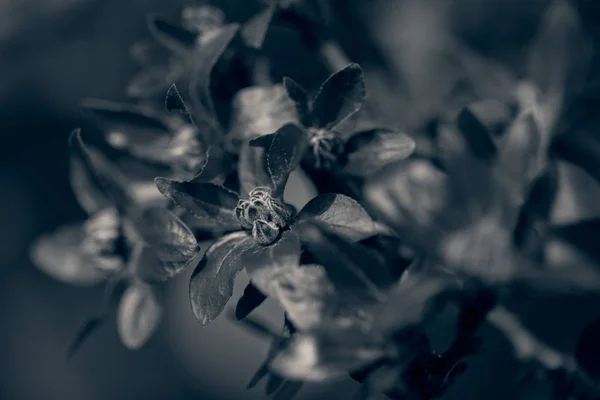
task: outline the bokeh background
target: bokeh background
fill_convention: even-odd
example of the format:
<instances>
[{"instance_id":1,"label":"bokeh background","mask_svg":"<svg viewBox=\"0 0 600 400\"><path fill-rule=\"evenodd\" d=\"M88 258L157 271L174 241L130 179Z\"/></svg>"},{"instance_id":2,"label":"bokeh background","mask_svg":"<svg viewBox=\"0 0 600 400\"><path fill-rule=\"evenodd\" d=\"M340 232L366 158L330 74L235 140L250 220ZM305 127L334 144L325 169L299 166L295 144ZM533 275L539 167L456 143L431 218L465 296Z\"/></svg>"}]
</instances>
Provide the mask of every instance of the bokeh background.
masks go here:
<instances>
[{"instance_id":1,"label":"bokeh background","mask_svg":"<svg viewBox=\"0 0 600 400\"><path fill-rule=\"evenodd\" d=\"M74 288L55 281L35 269L28 258L28 246L37 235L84 216L70 191L67 176L67 137L70 131L83 123L78 101L88 97L124 101L124 87L137 68L128 55L131 43L148 37L144 15L155 11L176 20L183 6L191 4L182 0L0 0L0 273L0 399L96 400L115 399L265 399L262 386L246 392L245 385L265 356L270 343L243 330L223 316L204 329L197 324L188 305L187 286L190 270L168 284L166 317L157 333L141 351L131 352L120 346L113 319L101 328L70 362L65 359L65 348L81 321L98 310L103 289ZM441 40L451 33L469 47L519 73L528 46L548 0L332 0L335 27L353 60L369 63L371 41L376 41L392 67L403 71L407 84L427 98L455 77L436 56ZM486 342L483 354L474 357L468 377L461 379L448 395L448 399L510 399L517 373L507 343L490 330L485 330ZM526 324L546 326L553 321L554 329L542 329L547 340L564 349L569 349L583 323L600 313L600 302L594 299L541 299L534 293L523 293L522 307L530 317ZM269 32L266 47L275 56L274 76L290 76L309 88L315 88L328 72L313 52L304 48L296 34L280 27ZM299 393L301 399L351 399L358 386L349 380L323 385L308 385ZM600 5L596 0L574 2L594 43L600 32L596 26ZM231 21L244 21L257 6L252 0L222 0ZM297 205L309 200L311 193L297 176L287 198ZM275 326L281 326L282 313L274 304L266 302L258 313ZM403 115L403 100L387 102L387 115ZM444 328L432 333L441 344L452 332ZM242 293L245 277L240 276L234 300Z\"/></svg>"}]
</instances>

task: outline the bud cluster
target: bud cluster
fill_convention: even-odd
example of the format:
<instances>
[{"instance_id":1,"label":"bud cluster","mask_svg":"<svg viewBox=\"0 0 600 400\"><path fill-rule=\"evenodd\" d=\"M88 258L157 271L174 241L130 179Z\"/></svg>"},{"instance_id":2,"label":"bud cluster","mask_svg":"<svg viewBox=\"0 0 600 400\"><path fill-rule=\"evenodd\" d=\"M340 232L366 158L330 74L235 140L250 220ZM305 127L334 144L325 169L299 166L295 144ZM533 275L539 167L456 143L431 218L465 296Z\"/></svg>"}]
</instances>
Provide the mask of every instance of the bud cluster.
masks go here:
<instances>
[{"instance_id":1,"label":"bud cluster","mask_svg":"<svg viewBox=\"0 0 600 400\"><path fill-rule=\"evenodd\" d=\"M265 245L270 244L277 239L281 230L287 226L291 221L294 215L294 208L280 200L273 198L271 190L265 187L259 187L252 190L249 194L249 199L240 199L236 208L236 215L240 222L243 228L252 230L253 236L258 243Z\"/></svg>"}]
</instances>

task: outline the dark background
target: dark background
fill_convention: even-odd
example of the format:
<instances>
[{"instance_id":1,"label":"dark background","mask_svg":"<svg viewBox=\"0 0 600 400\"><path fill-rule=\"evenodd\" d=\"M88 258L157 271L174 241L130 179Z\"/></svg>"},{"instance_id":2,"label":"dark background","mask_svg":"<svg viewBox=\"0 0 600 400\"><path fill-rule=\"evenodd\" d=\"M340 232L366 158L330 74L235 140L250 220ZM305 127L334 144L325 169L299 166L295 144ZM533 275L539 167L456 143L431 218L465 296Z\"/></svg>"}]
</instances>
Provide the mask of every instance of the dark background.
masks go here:
<instances>
[{"instance_id":1,"label":"dark background","mask_svg":"<svg viewBox=\"0 0 600 400\"><path fill-rule=\"evenodd\" d=\"M83 319L98 310L102 289L75 288L57 282L36 270L28 259L28 245L37 235L84 216L70 191L67 179L67 135L83 121L77 103L87 97L124 100L124 87L136 69L128 54L130 44L147 36L144 15L150 12L159 12L176 19L183 3L160 0L4 0L0 9L0 267L0 399L262 399L262 388L245 391L245 385L267 353L268 343L240 329L222 317L206 328L199 327L190 312L186 290L190 270L169 284L165 317L160 330L140 352L127 351L118 341L114 319L99 330L70 362L65 361L64 348ZM356 10L393 61L414 56L407 49L417 49L440 32L431 28L440 24L426 24L432 14L446 22L442 25L481 52L517 70L548 0L421 0L414 13L407 16L402 7L411 2L398 0L334 1L340 7ZM469 377L462 378L447 398L451 399L510 399L516 372L507 343L488 330L484 354L474 357ZM563 349L571 348L578 328L597 313L599 301L588 299L542 299L524 292L522 306L531 316L527 323L546 327L550 320L553 329L541 329L546 338ZM266 48L277 56L275 76L287 75L314 89L324 77L324 67L310 67L316 55L302 49L297 36L284 28L271 31ZM300 398L352 398L358 385L349 381L327 385L307 385ZM245 20L253 7L250 0L222 0L231 6L230 20ZM593 0L576 2L592 37L598 6ZM260 314L275 325L280 325L281 313L274 304L262 305ZM298 205L312 196L297 183L288 195ZM342 11L336 28L352 32L354 27L344 20ZM422 65L429 74L442 73L444 65ZM433 334L442 340L449 335L444 329ZM428 76L412 76L426 87ZM400 36L414 46L398 45ZM238 284L236 299L245 285Z\"/></svg>"}]
</instances>

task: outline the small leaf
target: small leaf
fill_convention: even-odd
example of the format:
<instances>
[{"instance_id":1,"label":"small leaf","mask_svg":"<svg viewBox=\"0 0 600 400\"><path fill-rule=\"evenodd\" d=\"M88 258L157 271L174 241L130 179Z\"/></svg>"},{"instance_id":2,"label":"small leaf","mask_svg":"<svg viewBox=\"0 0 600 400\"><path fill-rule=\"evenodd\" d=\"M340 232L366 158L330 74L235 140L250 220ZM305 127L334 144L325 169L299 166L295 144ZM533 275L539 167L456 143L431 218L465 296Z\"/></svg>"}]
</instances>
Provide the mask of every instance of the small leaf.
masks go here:
<instances>
[{"instance_id":1,"label":"small leaf","mask_svg":"<svg viewBox=\"0 0 600 400\"><path fill-rule=\"evenodd\" d=\"M366 94L366 91L362 69L358 64L351 64L329 77L322 86L314 101L313 108L313 126L328 129L332 128L359 110L364 102Z\"/></svg>"},{"instance_id":2,"label":"small leaf","mask_svg":"<svg viewBox=\"0 0 600 400\"><path fill-rule=\"evenodd\" d=\"M219 229L223 231L238 229L240 228L240 224L235 214L235 210L238 200L237 194L221 186L206 182L180 181L171 180L166 178L156 178L155 181L160 192L166 197L172 200L179 206L183 208L196 217L201 219L214 229Z\"/></svg>"},{"instance_id":3,"label":"small leaf","mask_svg":"<svg viewBox=\"0 0 600 400\"><path fill-rule=\"evenodd\" d=\"M463 108L457 118L457 124L458 128L466 140L472 152L478 159L489 162L495 159L497 155L497 149L490 135L485 126L468 108Z\"/></svg>"},{"instance_id":4,"label":"small leaf","mask_svg":"<svg viewBox=\"0 0 600 400\"><path fill-rule=\"evenodd\" d=\"M579 366L592 378L596 380L600 377L600 348L598 344L598 338L600 335L600 319L596 319L587 324L582 330L578 338L574 354Z\"/></svg>"},{"instance_id":5,"label":"small leaf","mask_svg":"<svg viewBox=\"0 0 600 400\"><path fill-rule=\"evenodd\" d=\"M243 267L240 258L243 253L254 245L252 238L245 232L234 232L220 238L209 247L190 278L190 300L193 312L202 325L206 325L216 318L222 311L232 295L235 277Z\"/></svg>"},{"instance_id":6,"label":"small leaf","mask_svg":"<svg viewBox=\"0 0 600 400\"><path fill-rule=\"evenodd\" d=\"M256 49L260 49L262 46L275 12L278 6L276 1L272 3L263 10L246 22L243 26L240 33L246 45L251 48Z\"/></svg>"},{"instance_id":7,"label":"small leaf","mask_svg":"<svg viewBox=\"0 0 600 400\"><path fill-rule=\"evenodd\" d=\"M377 227L372 219L357 201L349 197L339 194L328 193L320 195L314 198L304 206L297 216L297 221L317 221L326 225L328 229L352 241L359 241L371 236L377 234Z\"/></svg>"},{"instance_id":8,"label":"small leaf","mask_svg":"<svg viewBox=\"0 0 600 400\"><path fill-rule=\"evenodd\" d=\"M307 137L304 131L294 124L288 124L278 129L273 138L267 154L267 167L273 183L273 197L282 197L290 173L299 165L301 160L308 145Z\"/></svg>"},{"instance_id":9,"label":"small leaf","mask_svg":"<svg viewBox=\"0 0 600 400\"><path fill-rule=\"evenodd\" d=\"M197 39L197 34L188 30L182 26L168 21L157 15L147 15L147 23L150 32L157 41L170 50L176 53L185 54L195 49Z\"/></svg>"},{"instance_id":10,"label":"small leaf","mask_svg":"<svg viewBox=\"0 0 600 400\"><path fill-rule=\"evenodd\" d=\"M135 221L141 238L155 254L160 263L145 263L138 266L137 271L141 278L148 282L159 282L167 280L175 276L184 270L199 253L200 248L194 235L184 223L170 211L164 208L148 208L143 211Z\"/></svg>"},{"instance_id":11,"label":"small leaf","mask_svg":"<svg viewBox=\"0 0 600 400\"><path fill-rule=\"evenodd\" d=\"M162 307L152 288L143 284L137 283L127 288L120 302L117 314L117 329L122 342L126 347L132 350L136 350L142 347L148 340L156 330L160 321L162 314Z\"/></svg>"},{"instance_id":12,"label":"small leaf","mask_svg":"<svg viewBox=\"0 0 600 400\"><path fill-rule=\"evenodd\" d=\"M241 149L238 164L238 177L240 184L241 196L246 196L254 189L258 187L267 187L272 188L273 182L267 170L266 155L266 150L259 147L253 147L248 144L244 144Z\"/></svg>"},{"instance_id":13,"label":"small leaf","mask_svg":"<svg viewBox=\"0 0 600 400\"><path fill-rule=\"evenodd\" d=\"M237 319L239 320L243 319L251 313L255 309L261 305L266 299L267 297L250 282L247 286L242 296L238 302L236 307L235 314Z\"/></svg>"},{"instance_id":14,"label":"small leaf","mask_svg":"<svg viewBox=\"0 0 600 400\"><path fill-rule=\"evenodd\" d=\"M67 352L67 357L68 359L72 358L77 351L86 340L101 326L104 321L105 316L103 314L102 316L90 318L84 322L78 331L73 340L69 345Z\"/></svg>"},{"instance_id":15,"label":"small leaf","mask_svg":"<svg viewBox=\"0 0 600 400\"><path fill-rule=\"evenodd\" d=\"M365 177L371 175L384 166L392 162L403 160L412 155L416 147L415 141L409 136L403 133L395 131L380 129L361 132L351 137L346 144L344 152L347 158L344 167L344 173L355 176L360 176Z\"/></svg>"},{"instance_id":16,"label":"small leaf","mask_svg":"<svg viewBox=\"0 0 600 400\"><path fill-rule=\"evenodd\" d=\"M310 120L309 100L308 95L304 89L300 85L290 78L284 76L283 83L285 88L290 99L294 102L299 119L303 126L309 126L311 121Z\"/></svg>"},{"instance_id":17,"label":"small leaf","mask_svg":"<svg viewBox=\"0 0 600 400\"><path fill-rule=\"evenodd\" d=\"M186 117L189 121L193 123L191 116L187 107L182 97L179 92L175 83L173 83L169 88L166 94L165 99L165 108L168 112L172 112L177 111Z\"/></svg>"},{"instance_id":18,"label":"small leaf","mask_svg":"<svg viewBox=\"0 0 600 400\"><path fill-rule=\"evenodd\" d=\"M39 269L53 278L63 282L78 286L90 286L95 285L106 279L106 273L97 267L80 253L80 246L84 237L84 233L81 224L74 224L58 228L55 232L41 236L35 241L30 250L30 255L33 262Z\"/></svg>"}]
</instances>

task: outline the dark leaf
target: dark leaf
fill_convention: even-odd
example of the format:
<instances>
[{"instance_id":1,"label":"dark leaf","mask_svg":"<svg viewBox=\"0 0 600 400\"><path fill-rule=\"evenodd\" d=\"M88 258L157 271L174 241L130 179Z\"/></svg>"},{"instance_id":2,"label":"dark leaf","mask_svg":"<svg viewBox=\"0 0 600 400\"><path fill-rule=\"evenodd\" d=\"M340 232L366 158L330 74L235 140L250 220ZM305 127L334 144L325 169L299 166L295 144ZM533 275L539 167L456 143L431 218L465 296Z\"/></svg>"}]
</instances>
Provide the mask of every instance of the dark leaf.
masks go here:
<instances>
[{"instance_id":1,"label":"dark leaf","mask_svg":"<svg viewBox=\"0 0 600 400\"><path fill-rule=\"evenodd\" d=\"M79 329L73 340L69 345L67 352L67 358L71 359L81 346L101 325L104 321L105 316L94 317L89 319L85 321Z\"/></svg>"},{"instance_id":2,"label":"dark leaf","mask_svg":"<svg viewBox=\"0 0 600 400\"><path fill-rule=\"evenodd\" d=\"M364 102L366 91L362 69L358 64L350 64L345 68L329 77L322 86L314 101L313 108L313 126L320 128L330 129L359 110Z\"/></svg>"},{"instance_id":3,"label":"dark leaf","mask_svg":"<svg viewBox=\"0 0 600 400\"><path fill-rule=\"evenodd\" d=\"M560 157L569 162L583 169L597 181L600 182L600 140L596 139L593 135L588 132L577 132L572 134L557 137L552 146L552 151Z\"/></svg>"},{"instance_id":4,"label":"dark leaf","mask_svg":"<svg viewBox=\"0 0 600 400\"><path fill-rule=\"evenodd\" d=\"M169 88L166 94L165 99L165 109L170 112L177 111L186 117L191 122L193 122L192 118L186 105L175 84L172 84Z\"/></svg>"},{"instance_id":5,"label":"dark leaf","mask_svg":"<svg viewBox=\"0 0 600 400\"><path fill-rule=\"evenodd\" d=\"M285 88L290 99L294 102L299 119L303 126L309 126L311 122L310 120L309 99L308 95L304 89L300 85L290 78L284 76L283 83Z\"/></svg>"},{"instance_id":6,"label":"dark leaf","mask_svg":"<svg viewBox=\"0 0 600 400\"><path fill-rule=\"evenodd\" d=\"M74 130L69 137L69 148L72 156L77 158L86 169L88 176L95 176L97 184L111 201L114 206L122 213L129 214L133 203L125 189L128 185L117 169L106 160L101 154L86 148L81 138L80 130Z\"/></svg>"},{"instance_id":7,"label":"dark leaf","mask_svg":"<svg viewBox=\"0 0 600 400\"><path fill-rule=\"evenodd\" d=\"M106 278L106 273L100 269L92 262L84 257L80 251L80 246L84 236L81 223L58 228L55 232L48 234L42 236L35 241L30 249L30 256L32 261L39 269L53 278L66 283L79 286L90 286L95 285L102 281Z\"/></svg>"},{"instance_id":8,"label":"dark leaf","mask_svg":"<svg viewBox=\"0 0 600 400\"><path fill-rule=\"evenodd\" d=\"M238 197L236 193L216 184L205 182L177 181L164 178L156 178L155 182L160 192L166 197L172 200L179 206L183 208L196 217L206 221L207 225L219 230L226 231L240 228L240 224L235 214L235 208L237 207Z\"/></svg>"},{"instance_id":9,"label":"dark leaf","mask_svg":"<svg viewBox=\"0 0 600 400\"><path fill-rule=\"evenodd\" d=\"M142 240L146 243L155 254L160 263L144 263L138 266L137 271L141 278L148 282L160 282L170 279L185 269L199 253L200 248L194 235L184 223L170 211L164 208L147 208L136 218L135 222Z\"/></svg>"},{"instance_id":10,"label":"dark leaf","mask_svg":"<svg viewBox=\"0 0 600 400\"><path fill-rule=\"evenodd\" d=\"M119 304L117 315L117 329L122 342L128 349L135 350L141 348L148 340L156 330L160 321L162 314L162 307L152 287L140 283L136 283L127 288Z\"/></svg>"},{"instance_id":11,"label":"dark leaf","mask_svg":"<svg viewBox=\"0 0 600 400\"><path fill-rule=\"evenodd\" d=\"M493 99L487 99L471 103L468 107L469 111L474 115L477 120L481 122L485 128L487 132L494 136L501 135L509 124L514 116L514 110L509 104Z\"/></svg>"},{"instance_id":12,"label":"dark leaf","mask_svg":"<svg viewBox=\"0 0 600 400\"><path fill-rule=\"evenodd\" d=\"M171 84L179 79L179 72L172 69L167 66L154 66L144 69L133 77L127 86L126 90L127 96L136 99L143 99L162 94L168 89Z\"/></svg>"},{"instance_id":13,"label":"dark leaf","mask_svg":"<svg viewBox=\"0 0 600 400\"><path fill-rule=\"evenodd\" d=\"M278 129L273 138L267 154L267 165L269 173L273 183L273 197L282 197L290 173L298 166L308 145L307 137L304 131L294 124L288 124Z\"/></svg>"},{"instance_id":14,"label":"dark leaf","mask_svg":"<svg viewBox=\"0 0 600 400\"><path fill-rule=\"evenodd\" d=\"M457 118L457 124L458 128L465 138L472 152L477 158L487 162L493 161L497 155L497 150L489 132L488 132L486 128L468 108L463 108Z\"/></svg>"},{"instance_id":15,"label":"dark leaf","mask_svg":"<svg viewBox=\"0 0 600 400\"><path fill-rule=\"evenodd\" d=\"M580 334L577 341L574 355L580 367L591 377L597 380L600 376L600 348L598 339L600 336L600 319L597 319L587 324L583 329Z\"/></svg>"},{"instance_id":16,"label":"dark leaf","mask_svg":"<svg viewBox=\"0 0 600 400\"><path fill-rule=\"evenodd\" d=\"M269 5L263 10L246 22L243 26L240 33L246 45L251 48L256 49L260 49L262 46L277 7L277 2L274 2Z\"/></svg>"},{"instance_id":17,"label":"dark leaf","mask_svg":"<svg viewBox=\"0 0 600 400\"><path fill-rule=\"evenodd\" d=\"M580 250L582 252L592 260L596 260L600 259L600 247L597 242L597 238L600 233L600 218L593 218L566 225L561 225L553 227L551 231L552 236L560 239Z\"/></svg>"},{"instance_id":18,"label":"dark leaf","mask_svg":"<svg viewBox=\"0 0 600 400\"><path fill-rule=\"evenodd\" d=\"M286 381L281 388L275 395L272 400L288 400L293 398L299 392L303 385L303 382L295 381Z\"/></svg>"},{"instance_id":19,"label":"dark leaf","mask_svg":"<svg viewBox=\"0 0 600 400\"><path fill-rule=\"evenodd\" d=\"M271 373L267 381L266 388L266 393L268 396L273 394L274 393L284 384L285 381L286 380L276 374Z\"/></svg>"},{"instance_id":20,"label":"dark leaf","mask_svg":"<svg viewBox=\"0 0 600 400\"><path fill-rule=\"evenodd\" d=\"M355 176L366 177L374 173L387 164L393 162L403 160L412 155L416 147L415 141L409 136L401 132L379 129L362 132L351 137L347 143L345 153L347 160L344 166L344 173Z\"/></svg>"},{"instance_id":21,"label":"dark leaf","mask_svg":"<svg viewBox=\"0 0 600 400\"><path fill-rule=\"evenodd\" d=\"M239 300L236 307L235 314L237 319L239 320L243 319L251 313L255 309L261 305L266 299L267 297L250 282L245 289L243 295Z\"/></svg>"},{"instance_id":22,"label":"dark leaf","mask_svg":"<svg viewBox=\"0 0 600 400\"><path fill-rule=\"evenodd\" d=\"M245 232L234 232L220 238L209 247L190 278L190 300L193 312L202 325L206 325L217 317L222 311L232 295L235 277L244 266L240 261L240 256L254 245L253 239Z\"/></svg>"},{"instance_id":23,"label":"dark leaf","mask_svg":"<svg viewBox=\"0 0 600 400\"><path fill-rule=\"evenodd\" d=\"M197 34L188 30L182 26L168 21L157 15L147 15L147 22L150 32L157 41L170 50L176 53L185 54L193 51L196 46L197 40Z\"/></svg>"},{"instance_id":24,"label":"dark leaf","mask_svg":"<svg viewBox=\"0 0 600 400\"><path fill-rule=\"evenodd\" d=\"M273 182L267 170L265 149L258 147L253 147L247 144L245 144L241 149L238 164L238 174L241 190L240 196L247 196L249 192L258 187L267 187L272 188Z\"/></svg>"},{"instance_id":25,"label":"dark leaf","mask_svg":"<svg viewBox=\"0 0 600 400\"><path fill-rule=\"evenodd\" d=\"M339 194L328 193L320 195L314 198L304 206L297 216L297 221L316 221L322 223L330 230L352 241L359 241L371 236L377 234L377 227L372 219L358 202L350 197Z\"/></svg>"}]
</instances>

